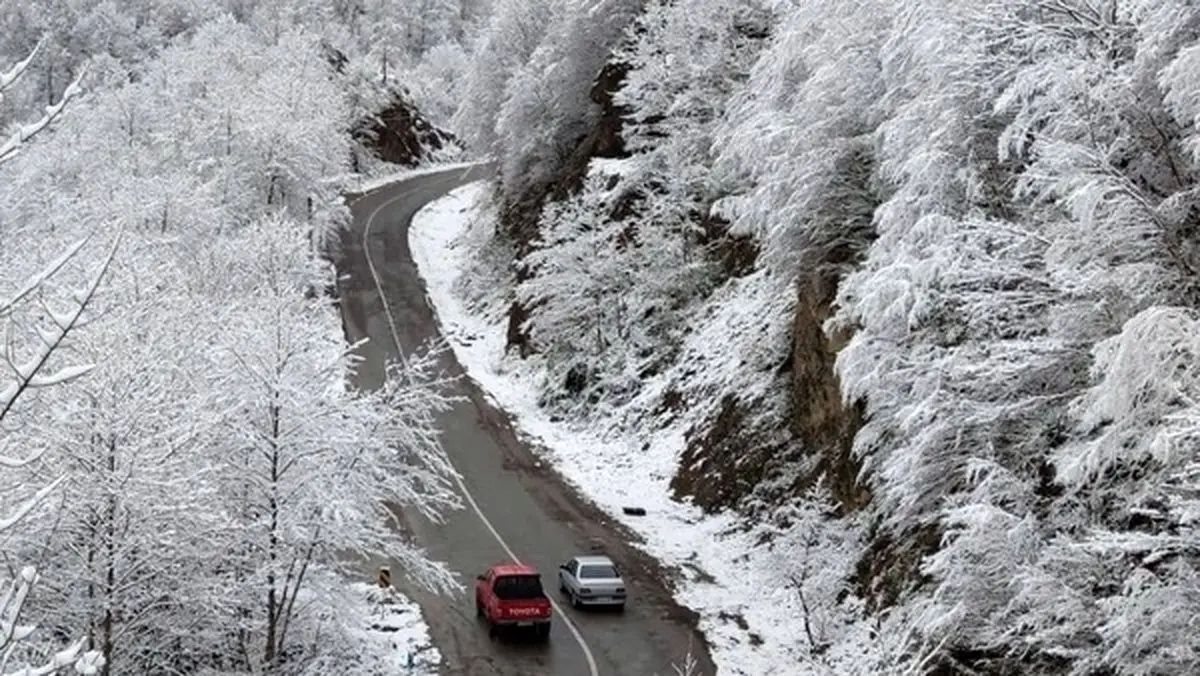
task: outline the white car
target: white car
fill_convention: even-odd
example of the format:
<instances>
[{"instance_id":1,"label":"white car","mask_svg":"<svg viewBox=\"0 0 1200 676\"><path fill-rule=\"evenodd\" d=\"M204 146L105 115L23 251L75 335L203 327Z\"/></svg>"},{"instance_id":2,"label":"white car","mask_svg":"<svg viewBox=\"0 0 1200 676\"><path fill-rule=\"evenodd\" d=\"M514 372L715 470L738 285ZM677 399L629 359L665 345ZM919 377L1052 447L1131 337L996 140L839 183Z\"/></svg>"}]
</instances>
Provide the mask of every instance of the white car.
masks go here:
<instances>
[{"instance_id":1,"label":"white car","mask_svg":"<svg viewBox=\"0 0 1200 676\"><path fill-rule=\"evenodd\" d=\"M626 587L618 569L609 557L600 555L575 556L559 567L558 575L560 591L570 600L573 607L578 608L587 605L613 606L623 609L627 598Z\"/></svg>"}]
</instances>

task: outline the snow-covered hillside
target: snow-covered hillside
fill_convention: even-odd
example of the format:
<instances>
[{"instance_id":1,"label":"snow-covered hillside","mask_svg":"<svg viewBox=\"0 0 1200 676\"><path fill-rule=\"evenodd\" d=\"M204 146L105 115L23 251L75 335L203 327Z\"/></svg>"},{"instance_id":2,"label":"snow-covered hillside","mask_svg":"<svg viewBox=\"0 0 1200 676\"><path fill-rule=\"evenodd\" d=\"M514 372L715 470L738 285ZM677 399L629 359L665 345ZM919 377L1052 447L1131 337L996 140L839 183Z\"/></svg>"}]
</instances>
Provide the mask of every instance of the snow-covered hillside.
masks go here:
<instances>
[{"instance_id":1,"label":"snow-covered hillside","mask_svg":"<svg viewBox=\"0 0 1200 676\"><path fill-rule=\"evenodd\" d=\"M658 488L710 511L734 510L762 543L810 543L778 560L804 607L793 609L793 623L825 623L788 648L794 659L845 673L833 660L868 635L903 654L888 668L995 674L1189 673L1200 667L1200 643L1187 624L1196 616L1195 475L1197 258L1200 13L1191 3L1040 0L853 2L515 0L501 4L478 40L454 128L476 149L502 162L463 296L481 308L505 308L506 368L536 374L544 414L624 446L633 466L658 468Z\"/></svg>"},{"instance_id":2,"label":"snow-covered hillside","mask_svg":"<svg viewBox=\"0 0 1200 676\"><path fill-rule=\"evenodd\" d=\"M0 387L0 674L116 674L391 673L410 666L433 669L419 610L398 598L382 630L364 615L381 610L347 583L370 575L354 554L397 560L411 581L442 592L459 588L451 572L389 526L392 504L435 513L458 506L432 418L446 403L422 356L408 362L410 376L372 393L346 387L352 366L338 312L324 290L334 287L329 248L350 216L341 193L401 168L381 160L380 117L400 109L417 128L414 101L445 121L457 100L453 87L474 2L406 3L218 2L16 2L0 2L0 310L6 340ZM405 165L427 160L429 148L409 143ZM391 138L413 130L392 127Z\"/></svg>"},{"instance_id":3,"label":"snow-covered hillside","mask_svg":"<svg viewBox=\"0 0 1200 676\"><path fill-rule=\"evenodd\" d=\"M676 599L699 614L701 627L720 674L750 676L775 673L828 674L832 664L838 674L882 674L903 656L896 646L873 642L867 625L851 626L852 640L839 627L848 623L844 614L829 611L853 560L857 540L853 531L770 527L779 537L768 545L760 540L764 530L745 531L733 515L705 516L699 508L670 500L670 486L686 428L701 418L682 412L665 428L647 427L644 434L630 434L627 428L599 426L554 414L539 402L544 385L545 363L536 358L522 360L505 353L506 302L495 294L478 294L485 269L477 265L496 217L488 204L485 184L477 183L458 190L417 214L409 239L444 334L468 374L503 409L512 414L524 438L587 497L642 538L646 550L681 575L676 582ZM806 630L819 639L844 638L824 664L815 662L795 650L806 641ZM796 557L819 558L823 566L804 571L804 589L795 589ZM738 376L717 366L711 371L713 379ZM672 379L672 372L649 386L651 393ZM812 604L815 613L803 624L804 604ZM646 514L629 516L625 507L640 507Z\"/></svg>"}]
</instances>

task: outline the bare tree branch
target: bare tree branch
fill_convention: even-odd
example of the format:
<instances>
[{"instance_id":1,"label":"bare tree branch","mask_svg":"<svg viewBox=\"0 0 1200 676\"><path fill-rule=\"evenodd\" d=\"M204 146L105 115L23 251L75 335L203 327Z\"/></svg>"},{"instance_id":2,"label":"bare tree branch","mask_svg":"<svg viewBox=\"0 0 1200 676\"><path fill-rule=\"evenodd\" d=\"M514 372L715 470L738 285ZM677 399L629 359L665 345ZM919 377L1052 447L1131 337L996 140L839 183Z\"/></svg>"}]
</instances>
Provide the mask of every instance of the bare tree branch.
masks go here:
<instances>
[{"instance_id":1,"label":"bare tree branch","mask_svg":"<svg viewBox=\"0 0 1200 676\"><path fill-rule=\"evenodd\" d=\"M69 333L78 326L83 314L94 299L103 278L112 264L121 240L120 233L99 267L85 288L74 300L73 307L68 311L56 312L47 308L56 327L49 340L45 340L32 357L21 365L10 365L17 377L0 391L0 421L8 414L22 394L30 388L47 387L67 382L86 374L92 367L85 365L69 366L49 374L42 373L50 357L60 346Z\"/></svg>"},{"instance_id":2,"label":"bare tree branch","mask_svg":"<svg viewBox=\"0 0 1200 676\"><path fill-rule=\"evenodd\" d=\"M86 72L86 66L81 68L73 81L68 85L57 103L47 106L44 110L42 117L33 122L20 126L8 139L0 144L0 164L14 157L22 145L44 130L62 114L68 102L82 92L81 82Z\"/></svg>"},{"instance_id":3,"label":"bare tree branch","mask_svg":"<svg viewBox=\"0 0 1200 676\"><path fill-rule=\"evenodd\" d=\"M12 87L12 85L22 77L28 66L36 56L44 43L45 38L41 38L38 42L26 57L4 73L0 74L0 95Z\"/></svg>"}]
</instances>

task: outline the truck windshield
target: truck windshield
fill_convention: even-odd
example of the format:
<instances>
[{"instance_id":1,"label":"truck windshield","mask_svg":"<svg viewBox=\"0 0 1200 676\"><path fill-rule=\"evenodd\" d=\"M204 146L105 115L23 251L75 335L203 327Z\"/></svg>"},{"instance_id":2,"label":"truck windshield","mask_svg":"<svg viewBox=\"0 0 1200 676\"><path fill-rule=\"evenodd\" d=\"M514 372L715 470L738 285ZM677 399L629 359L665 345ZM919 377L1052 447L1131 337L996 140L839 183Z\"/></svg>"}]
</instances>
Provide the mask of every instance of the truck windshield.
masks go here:
<instances>
[{"instance_id":1,"label":"truck windshield","mask_svg":"<svg viewBox=\"0 0 1200 676\"><path fill-rule=\"evenodd\" d=\"M527 600L540 598L544 596L539 575L514 575L498 577L493 584L493 591L500 600Z\"/></svg>"}]
</instances>

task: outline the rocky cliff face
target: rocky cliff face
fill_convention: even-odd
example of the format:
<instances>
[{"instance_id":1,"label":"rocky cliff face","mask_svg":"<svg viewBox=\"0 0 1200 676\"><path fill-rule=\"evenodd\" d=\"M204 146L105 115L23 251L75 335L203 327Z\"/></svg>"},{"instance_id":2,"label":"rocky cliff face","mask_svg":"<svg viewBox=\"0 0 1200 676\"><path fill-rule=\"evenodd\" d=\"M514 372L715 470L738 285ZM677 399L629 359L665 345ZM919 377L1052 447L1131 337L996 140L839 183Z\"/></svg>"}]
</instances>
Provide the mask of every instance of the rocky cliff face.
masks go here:
<instances>
[{"instance_id":1,"label":"rocky cliff face","mask_svg":"<svg viewBox=\"0 0 1200 676\"><path fill-rule=\"evenodd\" d=\"M401 94L396 94L388 105L378 113L359 122L353 131L354 138L362 145L383 161L407 167L414 167L431 153L457 142L453 135L432 125L415 106Z\"/></svg>"},{"instance_id":2,"label":"rocky cliff face","mask_svg":"<svg viewBox=\"0 0 1200 676\"><path fill-rule=\"evenodd\" d=\"M386 106L377 112L357 121L351 130L351 135L362 147L382 161L406 167L416 166L431 153L459 143L452 134L433 125L401 91L395 94ZM337 74L343 74L349 61L345 54L327 43L321 43L326 61Z\"/></svg>"},{"instance_id":3,"label":"rocky cliff face","mask_svg":"<svg viewBox=\"0 0 1200 676\"><path fill-rule=\"evenodd\" d=\"M790 344L787 357L772 378L778 403L736 392L724 393L714 416L688 433L688 443L672 485L677 498L688 498L706 510L771 507L800 494L818 483L825 485L842 515L866 507L871 495L859 480L860 464L852 452L854 438L863 421L864 402L844 402L834 364L838 352L849 338L848 333L827 334L823 325L831 315L841 270L855 255L844 248L829 252L829 258L801 273L794 286L795 300L789 322ZM762 409L779 406L775 419Z\"/></svg>"}]
</instances>

